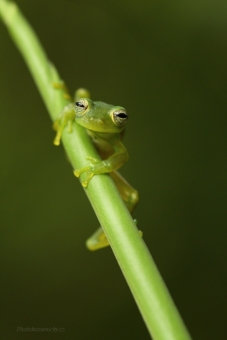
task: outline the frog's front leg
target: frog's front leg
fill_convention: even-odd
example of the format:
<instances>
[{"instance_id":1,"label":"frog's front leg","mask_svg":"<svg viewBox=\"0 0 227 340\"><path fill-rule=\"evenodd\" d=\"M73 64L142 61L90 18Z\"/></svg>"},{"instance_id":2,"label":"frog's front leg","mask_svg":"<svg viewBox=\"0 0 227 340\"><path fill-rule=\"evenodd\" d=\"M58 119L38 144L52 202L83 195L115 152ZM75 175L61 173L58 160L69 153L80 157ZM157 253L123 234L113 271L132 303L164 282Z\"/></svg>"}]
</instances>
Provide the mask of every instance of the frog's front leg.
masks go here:
<instances>
[{"instance_id":1,"label":"frog's front leg","mask_svg":"<svg viewBox=\"0 0 227 340\"><path fill-rule=\"evenodd\" d=\"M58 81L60 82L56 82L52 83L52 86L56 89L62 90L63 92L63 96L64 98L70 100L71 102L71 97L67 88L66 83L65 85L64 81Z\"/></svg>"},{"instance_id":2,"label":"frog's front leg","mask_svg":"<svg viewBox=\"0 0 227 340\"><path fill-rule=\"evenodd\" d=\"M88 160L90 160L90 163L84 167L79 169L76 169L74 172L75 176L78 177L83 173L86 172L86 176L82 183L83 186L86 187L93 176L98 174L109 173L116 170L121 167L124 163L128 161L128 153L121 141L120 138L119 134L113 134L112 137L104 139L106 138L102 134L102 138L99 133L99 138L104 140L113 147L114 151L114 153L109 157L107 159L101 160L96 159L92 157L87 157Z\"/></svg>"},{"instance_id":3,"label":"frog's front leg","mask_svg":"<svg viewBox=\"0 0 227 340\"><path fill-rule=\"evenodd\" d=\"M75 120L75 112L74 103L68 103L70 104L66 105L56 120L53 125L53 129L58 132L57 133L54 140L54 145L60 145L60 142L63 131L65 127L68 127L68 132L71 133L72 131L72 125ZM52 86L56 89L62 90L64 98L71 100L71 98L68 92L68 90L64 82L63 81L58 83L53 83ZM84 96L88 98L90 97L89 91L83 88L79 88L75 93L75 101Z\"/></svg>"},{"instance_id":4,"label":"frog's front leg","mask_svg":"<svg viewBox=\"0 0 227 340\"><path fill-rule=\"evenodd\" d=\"M74 174L76 177L80 177L80 175L84 172L88 173L87 174L86 177L82 182L82 186L86 188L89 182L96 173L95 172L95 167L94 169L93 164L97 164L101 162L101 161L92 157L87 156L86 159L91 161L91 163L84 167L79 169L74 170Z\"/></svg>"},{"instance_id":5,"label":"frog's front leg","mask_svg":"<svg viewBox=\"0 0 227 340\"><path fill-rule=\"evenodd\" d=\"M121 147L121 151L115 153L107 159L105 160L99 160L92 157L87 157L88 161L89 159L91 163L82 168L74 170L74 176L79 177L82 173L86 172L86 176L82 183L83 186L86 187L93 176L98 174L109 173L117 169L123 165L128 159L128 154L125 148Z\"/></svg>"},{"instance_id":6,"label":"frog's front leg","mask_svg":"<svg viewBox=\"0 0 227 340\"><path fill-rule=\"evenodd\" d=\"M66 126L68 127L68 131L69 133L72 132L72 125L75 120L75 116L74 105L73 103L70 103L66 106L65 106L63 110L60 114L57 120L54 122L53 127L54 130L57 131L54 141L54 145L59 145L60 143L61 138L62 134L63 131Z\"/></svg>"}]
</instances>

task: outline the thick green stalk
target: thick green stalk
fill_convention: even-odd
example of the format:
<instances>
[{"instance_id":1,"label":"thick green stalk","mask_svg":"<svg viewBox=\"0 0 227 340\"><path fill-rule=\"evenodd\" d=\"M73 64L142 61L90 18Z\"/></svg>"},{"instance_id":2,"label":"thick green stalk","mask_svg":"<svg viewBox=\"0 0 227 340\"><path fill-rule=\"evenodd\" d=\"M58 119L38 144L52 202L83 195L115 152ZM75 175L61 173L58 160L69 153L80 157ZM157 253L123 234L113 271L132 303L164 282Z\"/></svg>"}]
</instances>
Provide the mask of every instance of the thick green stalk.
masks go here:
<instances>
[{"instance_id":1,"label":"thick green stalk","mask_svg":"<svg viewBox=\"0 0 227 340\"><path fill-rule=\"evenodd\" d=\"M143 240L139 237L137 229L117 190L111 179L108 175L100 175L93 177L88 187L85 191L106 234L113 251L137 303L148 329L154 340L182 340L191 339L164 283L148 250ZM15 4L4 0L0 0L0 14L8 29L14 41L21 53L29 69L45 103L52 119L55 120L62 109L68 102L63 96L62 91L54 89L52 85L53 82L60 82L60 79L54 67L48 60L34 32ZM74 124L73 129L73 133L69 134L64 130L62 139L64 147L74 169L84 166L86 156L98 157L85 131L81 126Z\"/></svg>"}]
</instances>

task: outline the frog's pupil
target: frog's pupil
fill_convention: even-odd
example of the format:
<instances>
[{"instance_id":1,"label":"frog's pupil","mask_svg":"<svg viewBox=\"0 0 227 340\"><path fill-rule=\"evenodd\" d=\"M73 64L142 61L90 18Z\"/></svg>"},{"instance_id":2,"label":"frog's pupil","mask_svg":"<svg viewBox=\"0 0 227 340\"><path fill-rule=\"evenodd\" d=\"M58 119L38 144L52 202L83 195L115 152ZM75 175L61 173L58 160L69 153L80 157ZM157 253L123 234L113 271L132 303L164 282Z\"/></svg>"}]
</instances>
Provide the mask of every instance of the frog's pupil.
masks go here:
<instances>
[{"instance_id":1,"label":"frog's pupil","mask_svg":"<svg viewBox=\"0 0 227 340\"><path fill-rule=\"evenodd\" d=\"M118 113L117 116L121 118L127 118L127 114L123 113Z\"/></svg>"},{"instance_id":2,"label":"frog's pupil","mask_svg":"<svg viewBox=\"0 0 227 340\"><path fill-rule=\"evenodd\" d=\"M76 102L76 106L84 108L85 106L80 102Z\"/></svg>"}]
</instances>

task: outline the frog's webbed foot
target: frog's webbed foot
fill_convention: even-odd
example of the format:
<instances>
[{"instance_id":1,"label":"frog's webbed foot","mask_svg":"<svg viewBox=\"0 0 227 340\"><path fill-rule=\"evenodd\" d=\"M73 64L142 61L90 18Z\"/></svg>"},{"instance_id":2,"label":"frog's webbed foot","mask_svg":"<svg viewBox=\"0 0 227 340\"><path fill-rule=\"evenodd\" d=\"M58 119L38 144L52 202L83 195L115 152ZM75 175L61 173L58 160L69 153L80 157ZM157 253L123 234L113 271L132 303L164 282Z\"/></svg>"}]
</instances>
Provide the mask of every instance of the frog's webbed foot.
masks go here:
<instances>
[{"instance_id":1,"label":"frog's webbed foot","mask_svg":"<svg viewBox=\"0 0 227 340\"><path fill-rule=\"evenodd\" d=\"M82 186L86 188L88 185L88 184L92 178L95 174L95 173L90 171L89 168L83 167L85 168L75 170L74 173L75 176L78 177L79 177L81 173L86 171L87 173L86 177L82 182Z\"/></svg>"},{"instance_id":2,"label":"frog's webbed foot","mask_svg":"<svg viewBox=\"0 0 227 340\"><path fill-rule=\"evenodd\" d=\"M86 244L87 248L91 251L93 251L109 246L109 243L106 236L101 227L86 241Z\"/></svg>"},{"instance_id":3,"label":"frog's webbed foot","mask_svg":"<svg viewBox=\"0 0 227 340\"><path fill-rule=\"evenodd\" d=\"M82 182L82 186L85 187L87 187L88 184L92 178L96 173L95 170L94 165L97 165L102 162L101 161L95 158L88 156L85 158L90 161L90 164L82 168L74 170L74 174L76 177L80 177L80 175L84 172L86 172L87 173L85 178Z\"/></svg>"},{"instance_id":4,"label":"frog's webbed foot","mask_svg":"<svg viewBox=\"0 0 227 340\"><path fill-rule=\"evenodd\" d=\"M142 231L138 229L138 233L141 238L143 237L143 232ZM136 226L137 226L138 222L135 218L134 220L133 220Z\"/></svg>"},{"instance_id":5,"label":"frog's webbed foot","mask_svg":"<svg viewBox=\"0 0 227 340\"><path fill-rule=\"evenodd\" d=\"M72 125L75 119L74 107L73 103L71 103L66 106L65 106L63 110L60 114L56 121L54 122L53 127L54 130L57 131L54 141L54 145L59 145L64 128L67 127L67 130L70 134L72 131Z\"/></svg>"},{"instance_id":6,"label":"frog's webbed foot","mask_svg":"<svg viewBox=\"0 0 227 340\"><path fill-rule=\"evenodd\" d=\"M52 83L52 86L56 89L62 90L63 92L63 96L64 98L69 100L71 101L72 99L66 86L64 82L65 81L59 81L61 82L56 82Z\"/></svg>"},{"instance_id":7,"label":"frog's webbed foot","mask_svg":"<svg viewBox=\"0 0 227 340\"><path fill-rule=\"evenodd\" d=\"M94 234L87 239L86 244L87 248L91 251L93 251L101 249L110 245L107 238L101 226ZM138 230L138 233L141 238L142 238L143 234L142 231ZM137 222L135 219L134 222L137 226Z\"/></svg>"}]
</instances>

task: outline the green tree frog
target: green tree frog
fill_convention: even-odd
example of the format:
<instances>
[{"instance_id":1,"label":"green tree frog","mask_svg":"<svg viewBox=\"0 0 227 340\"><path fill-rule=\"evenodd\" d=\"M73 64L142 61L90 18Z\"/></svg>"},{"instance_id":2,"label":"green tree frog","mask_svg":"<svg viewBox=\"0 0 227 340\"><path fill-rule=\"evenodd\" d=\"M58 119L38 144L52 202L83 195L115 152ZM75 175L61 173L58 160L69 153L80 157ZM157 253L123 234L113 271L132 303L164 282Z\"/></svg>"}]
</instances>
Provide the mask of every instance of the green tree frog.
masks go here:
<instances>
[{"instance_id":1,"label":"green tree frog","mask_svg":"<svg viewBox=\"0 0 227 340\"><path fill-rule=\"evenodd\" d=\"M75 95L75 104L71 103L65 107L54 124L54 128L57 132L54 141L54 145L59 145L63 129L68 126L70 132L74 121L84 127L91 138L95 146L99 153L102 160L95 159L91 157L86 158L91 162L82 168L74 170L75 177L79 177L84 172L86 172L86 176L82 184L85 188L94 175L105 173L109 173L112 178L130 213L132 213L138 202L138 193L116 170L120 168L129 158L128 153L122 142L123 130L128 119L128 115L124 107L111 105L98 101L94 102L90 98L89 92L84 89L78 89ZM87 240L86 244L89 250L96 250L105 247L109 245L108 241L101 227ZM141 232L139 232L142 237Z\"/></svg>"}]
</instances>

